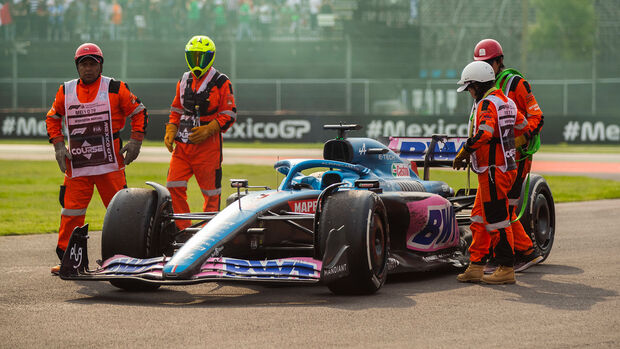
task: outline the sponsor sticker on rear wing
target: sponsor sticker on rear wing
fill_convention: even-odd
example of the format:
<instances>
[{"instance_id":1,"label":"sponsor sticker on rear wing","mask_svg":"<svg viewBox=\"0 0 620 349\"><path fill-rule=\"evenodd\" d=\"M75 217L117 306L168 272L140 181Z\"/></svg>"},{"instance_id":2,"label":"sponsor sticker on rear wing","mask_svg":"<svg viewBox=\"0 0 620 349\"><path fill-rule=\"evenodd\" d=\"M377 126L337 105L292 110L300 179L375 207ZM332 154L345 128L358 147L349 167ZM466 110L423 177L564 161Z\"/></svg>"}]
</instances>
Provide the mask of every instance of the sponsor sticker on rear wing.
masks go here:
<instances>
[{"instance_id":1,"label":"sponsor sticker on rear wing","mask_svg":"<svg viewBox=\"0 0 620 349\"><path fill-rule=\"evenodd\" d=\"M463 147L467 139L462 137L450 137L443 135L435 135L431 137L390 137L388 147L402 158L421 165L427 160L428 166L438 166L451 164L459 150Z\"/></svg>"}]
</instances>

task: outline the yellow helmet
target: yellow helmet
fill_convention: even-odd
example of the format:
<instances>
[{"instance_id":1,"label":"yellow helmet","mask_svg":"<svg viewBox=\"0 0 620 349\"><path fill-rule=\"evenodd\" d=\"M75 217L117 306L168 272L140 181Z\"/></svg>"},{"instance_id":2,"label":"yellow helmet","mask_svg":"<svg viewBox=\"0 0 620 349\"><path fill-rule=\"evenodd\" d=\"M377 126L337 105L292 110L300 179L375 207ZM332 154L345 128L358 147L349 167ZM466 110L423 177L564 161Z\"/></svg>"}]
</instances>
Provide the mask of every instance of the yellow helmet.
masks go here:
<instances>
[{"instance_id":1,"label":"yellow helmet","mask_svg":"<svg viewBox=\"0 0 620 349\"><path fill-rule=\"evenodd\" d=\"M207 72L212 65L214 60L216 49L214 42L207 36L199 35L191 38L186 45L185 50L185 55L186 61L190 70L196 78L200 78L203 74Z\"/></svg>"}]
</instances>

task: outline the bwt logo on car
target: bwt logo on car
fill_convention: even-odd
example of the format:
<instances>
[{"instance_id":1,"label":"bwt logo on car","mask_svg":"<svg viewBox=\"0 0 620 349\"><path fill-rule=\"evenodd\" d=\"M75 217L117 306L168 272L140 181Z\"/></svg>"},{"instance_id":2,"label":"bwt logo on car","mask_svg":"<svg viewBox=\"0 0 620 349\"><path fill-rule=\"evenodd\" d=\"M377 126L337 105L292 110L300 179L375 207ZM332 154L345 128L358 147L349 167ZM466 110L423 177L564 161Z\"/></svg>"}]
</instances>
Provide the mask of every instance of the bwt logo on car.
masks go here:
<instances>
[{"instance_id":1,"label":"bwt logo on car","mask_svg":"<svg viewBox=\"0 0 620 349\"><path fill-rule=\"evenodd\" d=\"M271 260L267 261L251 260L243 260L227 258L223 258L221 263L225 263L225 272L241 274L249 274L269 276L277 274L282 275L298 276L317 277L317 272L315 271L316 265L296 260L295 265L289 265L283 266L284 261ZM226 263L229 261L234 261L234 264Z\"/></svg>"},{"instance_id":2,"label":"bwt logo on car","mask_svg":"<svg viewBox=\"0 0 620 349\"><path fill-rule=\"evenodd\" d=\"M317 200L315 199L311 199L309 200L289 201L288 203L290 208L292 212L299 213L315 213L317 204Z\"/></svg>"},{"instance_id":3,"label":"bwt logo on car","mask_svg":"<svg viewBox=\"0 0 620 349\"><path fill-rule=\"evenodd\" d=\"M423 160L431 144L432 138L415 138L400 137L391 139L389 147L396 150L399 153L406 156L408 160ZM434 160L441 160L452 159L464 145L467 139L465 138L453 138L443 142L439 142L435 145L434 154Z\"/></svg>"},{"instance_id":4,"label":"bwt logo on car","mask_svg":"<svg viewBox=\"0 0 620 349\"><path fill-rule=\"evenodd\" d=\"M453 208L450 203L443 205L428 206L428 218L427 223L423 230L412 236L407 243L408 248L421 251L435 251L446 247L455 245L458 241L459 235L457 234L458 229Z\"/></svg>"},{"instance_id":5,"label":"bwt logo on car","mask_svg":"<svg viewBox=\"0 0 620 349\"><path fill-rule=\"evenodd\" d=\"M224 138L247 139L299 139L305 134L309 133L311 129L310 121L306 120L291 120L287 119L275 122L254 122L252 118L248 118L245 122L236 122L232 127L232 132L228 132L224 134Z\"/></svg>"}]
</instances>

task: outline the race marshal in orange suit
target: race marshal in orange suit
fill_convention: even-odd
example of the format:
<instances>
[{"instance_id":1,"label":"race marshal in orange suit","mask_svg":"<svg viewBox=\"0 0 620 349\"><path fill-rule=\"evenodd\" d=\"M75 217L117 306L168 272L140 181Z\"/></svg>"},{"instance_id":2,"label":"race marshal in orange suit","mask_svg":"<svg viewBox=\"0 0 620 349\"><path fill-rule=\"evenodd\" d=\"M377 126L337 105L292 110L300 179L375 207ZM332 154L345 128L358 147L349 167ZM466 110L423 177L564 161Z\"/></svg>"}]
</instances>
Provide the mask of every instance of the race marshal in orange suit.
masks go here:
<instances>
[{"instance_id":1,"label":"race marshal in orange suit","mask_svg":"<svg viewBox=\"0 0 620 349\"><path fill-rule=\"evenodd\" d=\"M190 70L184 73L176 87L176 94L172 103L164 138L165 145L172 154L167 179L167 187L171 195L174 213L186 213L190 211L187 201L187 182L194 175L204 198L203 211L208 212L219 211L220 205L222 170L222 133L226 132L235 121L237 115L232 85L228 77L216 70L213 66L216 50L214 42L208 36L193 36L185 46L185 59ZM183 230L191 225L189 220L176 220L178 230Z\"/></svg>"}]
</instances>

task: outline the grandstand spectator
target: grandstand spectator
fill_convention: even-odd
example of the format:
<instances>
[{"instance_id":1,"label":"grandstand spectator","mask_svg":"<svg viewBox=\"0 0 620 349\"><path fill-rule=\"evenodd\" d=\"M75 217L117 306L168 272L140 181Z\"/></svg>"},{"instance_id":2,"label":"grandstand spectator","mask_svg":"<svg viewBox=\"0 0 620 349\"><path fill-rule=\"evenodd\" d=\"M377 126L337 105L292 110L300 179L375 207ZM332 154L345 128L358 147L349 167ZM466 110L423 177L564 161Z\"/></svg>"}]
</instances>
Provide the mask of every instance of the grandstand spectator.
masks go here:
<instances>
[{"instance_id":1,"label":"grandstand spectator","mask_svg":"<svg viewBox=\"0 0 620 349\"><path fill-rule=\"evenodd\" d=\"M109 11L110 29L110 39L115 40L120 39L119 32L120 34L120 29L122 25L123 15L123 11L122 7L117 0L113 0Z\"/></svg>"},{"instance_id":2,"label":"grandstand spectator","mask_svg":"<svg viewBox=\"0 0 620 349\"><path fill-rule=\"evenodd\" d=\"M149 2L149 6L146 17L147 27L147 37L152 38L162 38L163 32L167 31L167 28L163 26L163 18L169 16L163 16L162 13L168 13L166 12L162 12L162 5L160 0L152 0Z\"/></svg>"},{"instance_id":3,"label":"grandstand spectator","mask_svg":"<svg viewBox=\"0 0 620 349\"><path fill-rule=\"evenodd\" d=\"M0 4L0 40L4 39L8 41L15 39L15 25L13 21L12 14L12 8L10 1L6 1Z\"/></svg>"},{"instance_id":4,"label":"grandstand spectator","mask_svg":"<svg viewBox=\"0 0 620 349\"><path fill-rule=\"evenodd\" d=\"M228 38L228 18L226 14L226 10L222 0L217 1L214 9L214 13L215 33L223 38Z\"/></svg>"},{"instance_id":5,"label":"grandstand spectator","mask_svg":"<svg viewBox=\"0 0 620 349\"><path fill-rule=\"evenodd\" d=\"M4 38L17 36L24 39L75 40L96 40L108 38L112 40L128 39L175 39L197 29L216 33L224 39L234 37L238 40L258 37L270 38L274 35L284 37L299 37L307 33L315 33L319 26L320 13L334 13L331 4L326 0L120 0L14 0L0 3L10 3L10 15L15 28L10 35L3 27Z\"/></svg>"},{"instance_id":6,"label":"grandstand spectator","mask_svg":"<svg viewBox=\"0 0 620 349\"><path fill-rule=\"evenodd\" d=\"M250 4L250 0L243 0L239 8L238 23L237 31L236 36L237 40L241 40L247 37L247 39L253 40L253 34L251 26L253 22L253 10Z\"/></svg>"},{"instance_id":7,"label":"grandstand spectator","mask_svg":"<svg viewBox=\"0 0 620 349\"><path fill-rule=\"evenodd\" d=\"M268 41L271 37L271 26L273 22L274 9L268 1L269 0L260 0L260 4L258 8L258 30L261 34L261 38Z\"/></svg>"},{"instance_id":8,"label":"grandstand spectator","mask_svg":"<svg viewBox=\"0 0 620 349\"><path fill-rule=\"evenodd\" d=\"M65 8L64 1L60 0L52 0L49 5L48 8L49 15L48 20L49 23L48 40L60 40L64 38L64 16Z\"/></svg>"},{"instance_id":9,"label":"grandstand spectator","mask_svg":"<svg viewBox=\"0 0 620 349\"><path fill-rule=\"evenodd\" d=\"M101 28L102 20L100 10L99 1L90 1L87 5L85 15L86 13L86 24L88 35L84 40L101 40Z\"/></svg>"},{"instance_id":10,"label":"grandstand spectator","mask_svg":"<svg viewBox=\"0 0 620 349\"><path fill-rule=\"evenodd\" d=\"M197 0L192 0L188 2L187 12L186 31L186 35L191 35L189 34L193 32L198 28L200 28L201 14L202 3Z\"/></svg>"},{"instance_id":11,"label":"grandstand spectator","mask_svg":"<svg viewBox=\"0 0 620 349\"><path fill-rule=\"evenodd\" d=\"M238 22L238 12L240 5L240 0L226 0L226 13L228 28L231 33L233 28L237 28Z\"/></svg>"},{"instance_id":12,"label":"grandstand spectator","mask_svg":"<svg viewBox=\"0 0 620 349\"><path fill-rule=\"evenodd\" d=\"M300 4L296 3L294 3L289 7L290 13L290 20L289 33L294 35L297 38L299 38L301 22L301 15Z\"/></svg>"},{"instance_id":13,"label":"grandstand spectator","mask_svg":"<svg viewBox=\"0 0 620 349\"><path fill-rule=\"evenodd\" d=\"M325 38L331 38L333 34L333 21L334 19L333 8L331 0L324 0L320 8L319 15L323 17L325 22L320 24L322 27L322 32Z\"/></svg>"},{"instance_id":14,"label":"grandstand spectator","mask_svg":"<svg viewBox=\"0 0 620 349\"><path fill-rule=\"evenodd\" d=\"M314 32L318 29L318 16L321 5L321 0L309 0L310 25L310 29Z\"/></svg>"}]
</instances>

